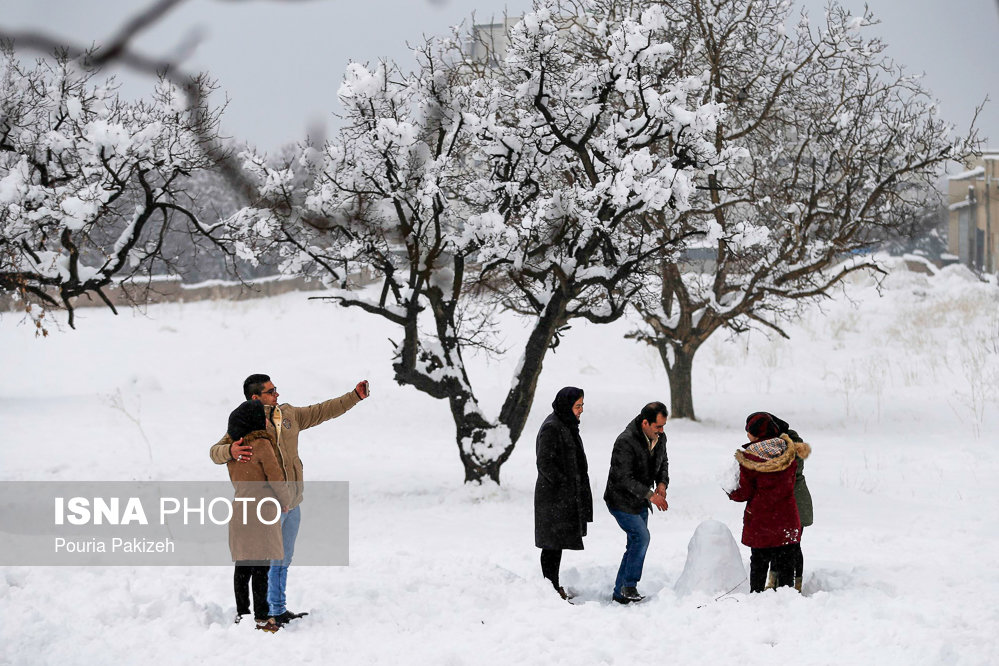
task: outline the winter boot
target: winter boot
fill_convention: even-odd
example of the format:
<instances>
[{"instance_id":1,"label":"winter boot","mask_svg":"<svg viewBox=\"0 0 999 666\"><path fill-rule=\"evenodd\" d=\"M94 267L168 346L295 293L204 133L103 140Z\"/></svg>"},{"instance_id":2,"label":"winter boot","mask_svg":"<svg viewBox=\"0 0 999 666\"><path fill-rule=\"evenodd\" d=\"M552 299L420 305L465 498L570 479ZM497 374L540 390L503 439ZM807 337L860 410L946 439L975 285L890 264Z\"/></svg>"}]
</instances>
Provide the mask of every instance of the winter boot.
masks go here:
<instances>
[{"instance_id":1,"label":"winter boot","mask_svg":"<svg viewBox=\"0 0 999 666\"><path fill-rule=\"evenodd\" d=\"M802 592L803 576L796 576L794 580L794 588L800 593Z\"/></svg>"},{"instance_id":2,"label":"winter boot","mask_svg":"<svg viewBox=\"0 0 999 666\"><path fill-rule=\"evenodd\" d=\"M765 589L775 589L777 585L777 575L774 570L770 570L765 587Z\"/></svg>"},{"instance_id":3,"label":"winter boot","mask_svg":"<svg viewBox=\"0 0 999 666\"><path fill-rule=\"evenodd\" d=\"M282 613L273 617L274 622L280 626L283 626L289 623L293 620L309 615L309 612L296 613L286 610Z\"/></svg>"},{"instance_id":4,"label":"winter boot","mask_svg":"<svg viewBox=\"0 0 999 666\"><path fill-rule=\"evenodd\" d=\"M265 620L256 620L256 629L271 633L277 632L282 626L276 622L274 618L269 618Z\"/></svg>"}]
</instances>

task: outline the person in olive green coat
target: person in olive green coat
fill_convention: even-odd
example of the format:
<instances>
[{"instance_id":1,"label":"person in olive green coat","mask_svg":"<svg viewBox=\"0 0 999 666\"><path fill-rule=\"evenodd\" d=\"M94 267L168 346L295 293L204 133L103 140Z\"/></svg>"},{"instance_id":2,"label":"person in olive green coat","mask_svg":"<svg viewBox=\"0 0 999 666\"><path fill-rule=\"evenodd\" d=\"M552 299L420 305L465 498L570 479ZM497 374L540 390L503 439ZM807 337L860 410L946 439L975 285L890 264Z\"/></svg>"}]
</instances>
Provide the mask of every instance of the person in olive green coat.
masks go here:
<instances>
[{"instance_id":1,"label":"person in olive green coat","mask_svg":"<svg viewBox=\"0 0 999 666\"><path fill-rule=\"evenodd\" d=\"M798 455L794 493L802 529L801 534L802 538L804 528L813 524L813 502L804 475L804 458ZM802 444L807 452L806 457L811 451L810 445L806 444L798 433L790 427L788 423L772 414L767 413L780 429L781 434L787 434L793 442ZM800 593L803 581L803 555L799 540L794 557L794 586ZM774 587L776 583L774 572L771 572L767 587ZM751 419L758 413L754 413L748 417L747 422Z\"/></svg>"}]
</instances>

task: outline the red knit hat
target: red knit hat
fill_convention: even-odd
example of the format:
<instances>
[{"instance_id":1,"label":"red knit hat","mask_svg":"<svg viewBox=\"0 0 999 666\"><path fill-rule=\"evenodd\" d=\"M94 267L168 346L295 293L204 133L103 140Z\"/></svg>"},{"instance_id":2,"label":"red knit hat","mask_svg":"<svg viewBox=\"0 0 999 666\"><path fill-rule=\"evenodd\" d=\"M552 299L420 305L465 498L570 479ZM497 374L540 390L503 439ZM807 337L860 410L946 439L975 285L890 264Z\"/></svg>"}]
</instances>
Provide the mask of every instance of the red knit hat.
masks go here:
<instances>
[{"instance_id":1,"label":"red knit hat","mask_svg":"<svg viewBox=\"0 0 999 666\"><path fill-rule=\"evenodd\" d=\"M761 440L774 438L780 436L780 429L768 412L757 412L747 416L746 427L746 432Z\"/></svg>"}]
</instances>

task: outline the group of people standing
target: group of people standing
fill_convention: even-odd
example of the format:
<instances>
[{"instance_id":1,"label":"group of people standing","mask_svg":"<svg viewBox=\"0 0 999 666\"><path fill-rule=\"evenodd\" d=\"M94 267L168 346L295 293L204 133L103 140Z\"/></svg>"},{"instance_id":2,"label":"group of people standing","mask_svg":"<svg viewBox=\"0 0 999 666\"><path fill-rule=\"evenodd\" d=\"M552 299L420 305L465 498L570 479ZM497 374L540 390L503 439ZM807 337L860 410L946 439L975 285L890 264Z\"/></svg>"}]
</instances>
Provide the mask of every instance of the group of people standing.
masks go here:
<instances>
[{"instance_id":1,"label":"group of people standing","mask_svg":"<svg viewBox=\"0 0 999 666\"><path fill-rule=\"evenodd\" d=\"M739 486L728 495L733 501L746 502L742 542L751 548L750 591L759 592L768 587L793 585L801 592L803 560L800 544L803 527L812 523L812 504L802 469L811 449L786 422L764 411L749 415L745 426L749 441L735 452L740 471ZM535 544L541 551L541 571L562 599L570 600L573 594L560 584L559 573L563 550L582 550L588 523L593 521L593 504L586 456L578 426L584 407L584 390L567 386L558 392L552 404L553 410L539 429L536 446L538 476L535 489ZM667 511L668 460L664 430L669 411L661 401L646 404L615 440L603 499L609 511L628 538L611 597L623 605L643 600L638 588L650 539L648 518L651 508Z\"/></svg>"},{"instance_id":2,"label":"group of people standing","mask_svg":"<svg viewBox=\"0 0 999 666\"><path fill-rule=\"evenodd\" d=\"M230 414L226 435L210 449L210 457L216 464L225 464L238 497L273 498L281 507L280 521L230 521L229 543L235 569L233 578L237 621L252 611L258 627L271 632L307 613L294 613L286 607L287 575L300 525L304 474L298 451L299 432L341 415L370 395L366 380L344 395L302 408L278 403L278 392L268 375L253 374L243 382L244 401ZM793 585L801 591L803 560L800 544L803 527L812 524L811 500L802 471L811 449L786 422L764 411L749 415L745 426L749 441L735 453L740 469L739 486L728 494L733 501L746 502L742 542L751 548L750 587L754 593L769 587ZM535 491L535 543L541 550L541 569L561 598L568 600L573 596L559 582L562 550L581 550L594 511L587 460L579 430L584 404L584 390L567 386L556 393L551 414L543 421L536 442L538 476ZM647 403L615 439L603 500L626 537L626 546L611 595L615 601L626 605L645 598L637 590L650 540L648 521L651 508L667 511L668 460L664 430L669 414L663 402Z\"/></svg>"}]
</instances>

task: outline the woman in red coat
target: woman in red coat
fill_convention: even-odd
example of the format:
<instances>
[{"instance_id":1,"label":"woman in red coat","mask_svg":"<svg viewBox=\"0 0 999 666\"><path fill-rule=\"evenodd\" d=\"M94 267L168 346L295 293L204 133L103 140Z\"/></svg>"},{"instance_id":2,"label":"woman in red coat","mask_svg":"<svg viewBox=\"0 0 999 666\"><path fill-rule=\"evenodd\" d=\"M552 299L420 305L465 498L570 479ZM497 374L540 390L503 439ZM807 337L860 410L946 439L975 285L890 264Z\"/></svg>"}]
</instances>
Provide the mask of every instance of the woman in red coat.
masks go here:
<instances>
[{"instance_id":1,"label":"woman in red coat","mask_svg":"<svg viewBox=\"0 0 999 666\"><path fill-rule=\"evenodd\" d=\"M796 457L805 452L786 435L781 435L778 427L768 413L758 413L751 416L746 427L750 442L734 453L740 467L739 487L728 495L734 501L747 503L743 520L742 543L751 548L750 573L750 592L761 592L765 587L768 569L772 567L777 574L777 586L791 586L793 582L793 569L795 546L800 540L801 525L794 493Z\"/></svg>"}]
</instances>

